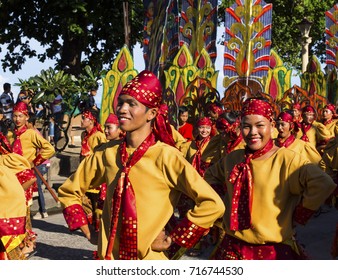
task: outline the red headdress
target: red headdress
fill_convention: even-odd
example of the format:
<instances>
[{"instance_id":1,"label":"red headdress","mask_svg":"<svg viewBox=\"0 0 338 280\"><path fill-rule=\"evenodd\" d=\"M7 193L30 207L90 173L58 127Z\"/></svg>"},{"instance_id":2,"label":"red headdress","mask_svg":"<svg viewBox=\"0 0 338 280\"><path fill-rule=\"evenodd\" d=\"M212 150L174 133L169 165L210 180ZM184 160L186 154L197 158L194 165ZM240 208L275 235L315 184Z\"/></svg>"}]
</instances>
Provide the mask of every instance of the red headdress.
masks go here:
<instances>
[{"instance_id":1,"label":"red headdress","mask_svg":"<svg viewBox=\"0 0 338 280\"><path fill-rule=\"evenodd\" d=\"M293 125L292 126L294 125L293 117L290 113L286 112L282 112L278 115L277 120L278 122L278 120L282 121L287 122Z\"/></svg>"},{"instance_id":2,"label":"red headdress","mask_svg":"<svg viewBox=\"0 0 338 280\"><path fill-rule=\"evenodd\" d=\"M197 126L208 125L206 126L211 126L213 125L211 120L207 117L203 117L199 119L196 124Z\"/></svg>"},{"instance_id":3,"label":"red headdress","mask_svg":"<svg viewBox=\"0 0 338 280\"><path fill-rule=\"evenodd\" d=\"M310 105L306 105L302 110L302 113L316 113L316 111L314 107Z\"/></svg>"},{"instance_id":4,"label":"red headdress","mask_svg":"<svg viewBox=\"0 0 338 280\"><path fill-rule=\"evenodd\" d=\"M20 112L28 116L29 115L28 111L28 107L26 103L22 102L18 102L13 108L13 112Z\"/></svg>"},{"instance_id":5,"label":"red headdress","mask_svg":"<svg viewBox=\"0 0 338 280\"><path fill-rule=\"evenodd\" d=\"M301 105L298 103L294 103L292 106L293 109L296 109L301 110Z\"/></svg>"},{"instance_id":6,"label":"red headdress","mask_svg":"<svg viewBox=\"0 0 338 280\"><path fill-rule=\"evenodd\" d=\"M155 135L155 138L159 140L172 146L176 146L172 136L172 131L167 117L168 115L168 108L166 104L162 104L162 87L160 82L158 78L150 71L144 70L138 74L135 78L128 82L121 90L120 95L126 94L134 98L138 101L144 105L149 108L159 108L158 113L154 122L153 131Z\"/></svg>"},{"instance_id":7,"label":"red headdress","mask_svg":"<svg viewBox=\"0 0 338 280\"><path fill-rule=\"evenodd\" d=\"M214 104L212 104L209 106L209 110L213 112L213 113L222 114L223 110L221 107L216 104L212 103Z\"/></svg>"},{"instance_id":8,"label":"red headdress","mask_svg":"<svg viewBox=\"0 0 338 280\"><path fill-rule=\"evenodd\" d=\"M334 105L332 104L327 104L324 108L324 109L328 109L329 110L334 114L336 113L336 109Z\"/></svg>"},{"instance_id":9,"label":"red headdress","mask_svg":"<svg viewBox=\"0 0 338 280\"><path fill-rule=\"evenodd\" d=\"M263 116L269 120L272 121L274 116L273 108L272 107L269 103L265 101L260 99L256 99L252 98L253 99L247 99L243 104L241 115L242 119L244 116L251 115L259 115Z\"/></svg>"},{"instance_id":10,"label":"red headdress","mask_svg":"<svg viewBox=\"0 0 338 280\"><path fill-rule=\"evenodd\" d=\"M114 124L119 125L118 117L114 114L112 113L111 112L106 120L105 124Z\"/></svg>"}]
</instances>

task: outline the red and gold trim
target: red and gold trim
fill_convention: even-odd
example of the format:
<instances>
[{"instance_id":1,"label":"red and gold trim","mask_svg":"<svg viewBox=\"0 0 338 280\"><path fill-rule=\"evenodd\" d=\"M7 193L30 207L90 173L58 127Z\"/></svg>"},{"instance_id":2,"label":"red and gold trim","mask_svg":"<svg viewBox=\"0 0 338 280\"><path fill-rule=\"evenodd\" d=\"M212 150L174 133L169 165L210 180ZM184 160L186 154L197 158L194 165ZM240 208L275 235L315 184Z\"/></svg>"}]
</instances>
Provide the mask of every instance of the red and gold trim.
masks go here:
<instances>
[{"instance_id":1,"label":"red and gold trim","mask_svg":"<svg viewBox=\"0 0 338 280\"><path fill-rule=\"evenodd\" d=\"M25 217L5 218L0 218L0 238L4 236L24 234L25 232L26 217L24 216Z\"/></svg>"},{"instance_id":2,"label":"red and gold trim","mask_svg":"<svg viewBox=\"0 0 338 280\"><path fill-rule=\"evenodd\" d=\"M41 164L48 159L43 158L40 153L33 161L33 163L35 166L39 166Z\"/></svg>"},{"instance_id":3,"label":"red and gold trim","mask_svg":"<svg viewBox=\"0 0 338 280\"><path fill-rule=\"evenodd\" d=\"M304 207L300 204L298 204L294 212L293 217L294 221L302 225L305 225L312 216L316 211L314 211Z\"/></svg>"},{"instance_id":4,"label":"red and gold trim","mask_svg":"<svg viewBox=\"0 0 338 280\"><path fill-rule=\"evenodd\" d=\"M20 172L16 173L16 175L21 185L22 184L23 184L28 181L34 178L36 178L34 171L31 169L26 169Z\"/></svg>"},{"instance_id":5,"label":"red and gold trim","mask_svg":"<svg viewBox=\"0 0 338 280\"><path fill-rule=\"evenodd\" d=\"M170 236L174 242L185 248L192 248L199 241L202 236L206 235L209 231L210 230L196 225L190 221L186 218L184 218L174 229L170 234Z\"/></svg>"},{"instance_id":6,"label":"red and gold trim","mask_svg":"<svg viewBox=\"0 0 338 280\"><path fill-rule=\"evenodd\" d=\"M70 230L75 230L79 228L84 225L88 224L87 216L86 215L82 207L78 204L75 204L67 207L63 210L63 214L68 225Z\"/></svg>"}]
</instances>

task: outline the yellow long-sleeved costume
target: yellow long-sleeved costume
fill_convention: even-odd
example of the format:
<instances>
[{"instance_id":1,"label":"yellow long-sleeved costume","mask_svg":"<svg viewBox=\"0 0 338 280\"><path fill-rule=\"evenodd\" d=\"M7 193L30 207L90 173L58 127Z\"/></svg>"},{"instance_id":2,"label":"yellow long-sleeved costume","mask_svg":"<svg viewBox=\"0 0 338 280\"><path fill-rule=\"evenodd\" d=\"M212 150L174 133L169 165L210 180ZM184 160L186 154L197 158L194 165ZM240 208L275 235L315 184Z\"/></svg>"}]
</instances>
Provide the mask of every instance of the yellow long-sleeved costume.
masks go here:
<instances>
[{"instance_id":1,"label":"yellow long-sleeved costume","mask_svg":"<svg viewBox=\"0 0 338 280\"><path fill-rule=\"evenodd\" d=\"M220 198L189 163L185 160L180 151L158 141L155 145L151 146L139 161L130 169L129 178L135 194L138 225L137 229L138 259L166 259L165 253L151 250L151 244L165 226L173 213L182 191L195 201L196 205L187 215L188 220L198 226L206 229L212 226L215 221L223 215L224 205ZM111 225L111 219L112 197L118 181L122 167L117 142L109 142L99 151L85 159L80 165L78 169L59 189L59 198L64 210L66 220L71 229L75 229L87 223L81 207L81 196L92 186L107 182L107 195L105 200L99 233L98 255L101 260L105 256ZM118 258L118 248L120 232L118 227L117 239L114 244L113 255L114 260ZM127 148L128 155L134 151ZM77 218L73 220L72 215Z\"/></svg>"},{"instance_id":2,"label":"yellow long-sleeved costume","mask_svg":"<svg viewBox=\"0 0 338 280\"><path fill-rule=\"evenodd\" d=\"M231 236L251 244L265 244L269 242L276 243L290 243L293 236L293 215L297 205L301 202L301 206L311 212L317 210L320 206L336 187L331 178L316 165L311 163L300 155L286 148L279 148L273 155L266 159L262 160L257 159L251 160L250 166L252 171L253 179L253 201L251 215L252 228L236 231L230 230L230 218L233 193L233 186L228 179L230 173L235 165L243 161L244 157L244 150L238 150L231 153L221 161L215 164L208 169L205 174L205 180L211 184L225 185L225 200L226 210L223 220L224 226L227 234Z\"/></svg>"},{"instance_id":3,"label":"yellow long-sleeved costume","mask_svg":"<svg viewBox=\"0 0 338 280\"><path fill-rule=\"evenodd\" d=\"M35 166L39 165L54 155L55 151L54 147L41 135L32 129L27 129L20 137L21 144L23 153L22 156L26 158L28 161L33 162ZM12 146L14 141L14 137L10 137L9 140Z\"/></svg>"},{"instance_id":4,"label":"yellow long-sleeved costume","mask_svg":"<svg viewBox=\"0 0 338 280\"><path fill-rule=\"evenodd\" d=\"M0 259L6 259L6 255L21 244L25 237L26 211L26 207L24 190L16 177L14 172L7 167L6 168L1 161L0 166L0 239L2 244L0 247Z\"/></svg>"}]
</instances>

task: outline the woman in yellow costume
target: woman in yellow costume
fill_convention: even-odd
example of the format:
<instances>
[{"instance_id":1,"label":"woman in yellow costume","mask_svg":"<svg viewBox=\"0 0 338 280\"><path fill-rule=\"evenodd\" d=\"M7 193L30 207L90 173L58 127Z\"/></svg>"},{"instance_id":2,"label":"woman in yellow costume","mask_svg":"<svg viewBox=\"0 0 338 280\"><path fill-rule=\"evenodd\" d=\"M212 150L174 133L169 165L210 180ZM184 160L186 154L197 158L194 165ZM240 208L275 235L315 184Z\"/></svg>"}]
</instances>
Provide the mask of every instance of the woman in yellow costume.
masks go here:
<instances>
[{"instance_id":1,"label":"woman in yellow costume","mask_svg":"<svg viewBox=\"0 0 338 280\"><path fill-rule=\"evenodd\" d=\"M81 127L85 129L81 136L81 147L80 158L81 162L85 157L87 157L93 153L95 148L100 145L107 142L106 136L105 135L98 120L98 111L91 109L87 109L83 111L82 116ZM97 185L96 188L93 188L87 191L83 198L88 220L89 220L91 224L94 224L95 229L98 230L101 210L97 208L97 204L100 197L101 190L105 191L105 185Z\"/></svg>"},{"instance_id":2,"label":"woman in yellow costume","mask_svg":"<svg viewBox=\"0 0 338 280\"><path fill-rule=\"evenodd\" d=\"M134 260L139 259L167 259L164 251L171 246L172 241L184 247L191 248L209 229L224 211L224 205L221 199L186 160L181 153L175 146L167 116L167 106L162 104L162 87L157 77L152 73L145 70L140 73L123 87L119 96L116 110L121 129L127 133L122 143L110 141L102 151L98 151L84 160L80 165L78 169L59 189L59 197L68 226L72 230L80 228L88 239L92 240L93 236L89 229L87 220L81 205L81 196L92 186L107 182L107 194L104 205L98 239L98 259L107 259ZM164 228L172 216L181 193L185 193L195 201L195 206L167 237Z\"/></svg>"},{"instance_id":3,"label":"woman in yellow costume","mask_svg":"<svg viewBox=\"0 0 338 280\"><path fill-rule=\"evenodd\" d=\"M9 143L4 135L0 132L0 167L4 167L1 171L1 184L0 188L1 204L0 208L3 207L1 210L0 223L0 234L2 242L0 259L26 259L26 256L34 249L29 246L29 234L26 230L26 203L24 190L31 186L36 180L35 175L27 159L17 154L11 152L11 148ZM6 221L18 223L19 227L17 227L20 233L19 235L14 228L4 224ZM16 174L16 177L10 181L6 181L7 179L12 177L11 174L2 174L5 172ZM15 215L22 214L22 209L24 209L24 220ZM2 215L7 216L3 213L8 213L14 218L2 217ZM8 187L13 188L13 192L9 189L7 189ZM22 224L23 223L24 231L21 230ZM18 189L16 181L20 184ZM16 206L18 211L15 212ZM4 196L8 193L8 197Z\"/></svg>"},{"instance_id":4,"label":"woman in yellow costume","mask_svg":"<svg viewBox=\"0 0 338 280\"><path fill-rule=\"evenodd\" d=\"M281 112L277 117L276 121L276 125L278 132L278 136L275 140L276 146L280 147L284 147L292 150L300 154L306 158L311 162L317 164L321 161L321 156L315 147L311 143L300 140L295 137L295 132L294 130L295 126L292 114L288 112Z\"/></svg>"},{"instance_id":5,"label":"woman in yellow costume","mask_svg":"<svg viewBox=\"0 0 338 280\"><path fill-rule=\"evenodd\" d=\"M338 135L338 118L337 118L335 106L332 104L328 104L323 108L322 115L322 119L321 121L330 132L332 136L333 137Z\"/></svg>"},{"instance_id":6,"label":"woman in yellow costume","mask_svg":"<svg viewBox=\"0 0 338 280\"><path fill-rule=\"evenodd\" d=\"M275 146L271 136L274 126L274 116L272 107L267 101L260 99L249 99L244 102L241 115L241 131L247 148L233 151L208 169L205 174L205 180L212 185L219 185L225 188L224 202L227 207L223 219L223 223L226 235L214 255L214 259L299 259L298 248L294 240L294 222L305 224L330 194L336 186L332 179L316 165L311 163L306 159L292 150Z\"/></svg>"}]
</instances>

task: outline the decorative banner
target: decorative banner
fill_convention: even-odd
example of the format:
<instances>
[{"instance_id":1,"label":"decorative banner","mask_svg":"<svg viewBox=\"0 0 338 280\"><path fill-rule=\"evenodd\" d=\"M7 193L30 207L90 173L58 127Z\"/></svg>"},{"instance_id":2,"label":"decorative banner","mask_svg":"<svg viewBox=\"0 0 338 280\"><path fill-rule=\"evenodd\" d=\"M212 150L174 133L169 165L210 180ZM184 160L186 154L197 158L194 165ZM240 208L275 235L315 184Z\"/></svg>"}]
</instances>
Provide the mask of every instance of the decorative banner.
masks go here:
<instances>
[{"instance_id":1,"label":"decorative banner","mask_svg":"<svg viewBox=\"0 0 338 280\"><path fill-rule=\"evenodd\" d=\"M180 22L180 35L179 42L180 46L186 43L194 59L200 55L203 48L207 51L213 63L215 62L217 54L216 49L217 21L217 8L218 0L182 0L182 8Z\"/></svg>"},{"instance_id":2,"label":"decorative banner","mask_svg":"<svg viewBox=\"0 0 338 280\"><path fill-rule=\"evenodd\" d=\"M325 33L326 39L326 58L327 70L330 71L335 68L338 67L338 60L336 54L337 54L338 42L337 34L338 30L338 4L335 4L333 8L325 13L326 25Z\"/></svg>"},{"instance_id":3,"label":"decorative banner","mask_svg":"<svg viewBox=\"0 0 338 280\"><path fill-rule=\"evenodd\" d=\"M162 45L165 26L166 17L166 13L168 5L169 0L148 1L146 0L144 2L144 6L146 13L144 28L145 28L144 39L144 56L146 69L153 72L156 75L158 75L160 61L162 53Z\"/></svg>"},{"instance_id":4,"label":"decorative banner","mask_svg":"<svg viewBox=\"0 0 338 280\"><path fill-rule=\"evenodd\" d=\"M161 68L164 68L166 64L171 64L178 51L179 47L178 38L179 29L178 22L179 21L178 14L178 7L177 0L170 0L166 12L166 17L164 31L164 36L162 44L161 52L160 63Z\"/></svg>"},{"instance_id":5,"label":"decorative banner","mask_svg":"<svg viewBox=\"0 0 338 280\"><path fill-rule=\"evenodd\" d=\"M254 77L262 77L267 75L269 68L269 63L271 40L272 14L272 4L267 4L263 1L257 0L237 0L234 5L226 9L225 40L224 67L224 76L228 79L239 77L243 78Z\"/></svg>"}]
</instances>

